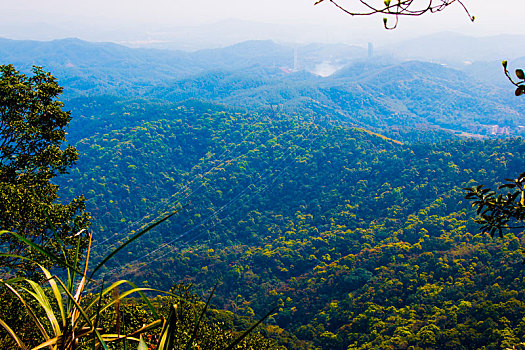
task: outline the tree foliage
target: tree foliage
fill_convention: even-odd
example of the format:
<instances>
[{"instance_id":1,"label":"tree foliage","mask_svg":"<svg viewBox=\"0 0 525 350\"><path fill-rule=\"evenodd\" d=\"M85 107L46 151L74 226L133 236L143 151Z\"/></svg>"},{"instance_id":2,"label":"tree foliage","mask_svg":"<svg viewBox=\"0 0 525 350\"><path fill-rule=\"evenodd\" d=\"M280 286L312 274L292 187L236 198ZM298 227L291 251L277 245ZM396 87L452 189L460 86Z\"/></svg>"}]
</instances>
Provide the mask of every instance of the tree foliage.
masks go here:
<instances>
[{"instance_id":1,"label":"tree foliage","mask_svg":"<svg viewBox=\"0 0 525 350\"><path fill-rule=\"evenodd\" d=\"M124 104L112 107L106 103L103 111L81 114L111 119L113 126L98 130L77 144L83 161L63 182L64 191L73 195L75 190L88 189L89 203L104 242L95 253L120 242L141 217L150 220L174 203L192 201L178 216L130 248L131 254L119 257L120 266L108 266L121 276L155 288L168 289L173 281L195 283L201 295L220 278L223 282L212 302L242 317L261 317L271 305L280 304L282 310L269 318L268 335L289 348L360 349L425 348L452 349L500 349L525 335L522 308L516 300L522 298L520 235L511 231L507 240L494 240L479 234L472 210L462 188L478 183L491 184L522 171L525 143L522 139L494 140L461 140L438 143L402 144L377 133L301 113L301 117L229 112L218 107L199 109L196 104L177 107L167 104L145 119L152 106Z\"/></svg>"},{"instance_id":2,"label":"tree foliage","mask_svg":"<svg viewBox=\"0 0 525 350\"><path fill-rule=\"evenodd\" d=\"M180 284L171 289L177 294L156 290L163 295L149 300L144 293L154 291L149 288L140 288L125 280L119 280L104 289L104 282L99 286L92 286L96 281L87 277L88 266L92 237L90 233L87 254L82 257L76 254L73 261L66 261L67 280L62 280L34 261L41 270L46 279L48 286L20 276L0 281L1 304L12 306L0 309L0 347L5 348L36 349L47 348L54 350L79 349L117 349L128 349L127 343L131 341L139 343L137 349L148 348L143 338L144 334L149 342L158 343L154 348L161 350L200 348L223 350L244 349L277 349L273 342L253 332L275 309L271 310L267 315L255 323L246 331L238 335L223 329L218 323L210 322L204 317L209 308L209 304L215 290L213 289L204 307L199 302L196 295L189 293L189 287ZM0 231L0 233L10 234L27 244L41 250L43 254L53 258L53 254L42 247L29 242L13 233ZM86 291L101 288L95 295ZM77 236L77 253L82 237ZM140 298L129 298L133 294L138 294ZM80 269L80 261L84 260L84 267ZM124 293L120 293L121 287L127 287ZM156 308L153 303L162 306ZM27 327L29 322L34 327Z\"/></svg>"},{"instance_id":3,"label":"tree foliage","mask_svg":"<svg viewBox=\"0 0 525 350\"><path fill-rule=\"evenodd\" d=\"M501 238L504 230L522 228L525 226L514 226L520 223L525 219L525 173L521 173L516 179L505 179L506 183L500 186L499 189L508 189L508 192L499 194L492 190L481 185L464 189L467 190L466 199L472 200L472 206L476 208L479 218L475 221L481 225L481 230L488 232L492 237L497 231Z\"/></svg>"},{"instance_id":4,"label":"tree foliage","mask_svg":"<svg viewBox=\"0 0 525 350\"><path fill-rule=\"evenodd\" d=\"M2 65L0 69L0 229L15 232L49 249L57 251L56 240L51 239L56 236L67 244L72 242L72 236L89 226L89 214L84 212L84 199L81 195L64 204L57 203L57 186L51 182L57 175L66 173L78 158L77 150L73 146L61 147L65 140L66 128L71 118L70 113L62 110L63 103L57 100L62 90L53 76L38 67L34 67L32 76L23 75L11 65ZM3 250L12 254L35 258L37 253L8 235L0 235L0 240ZM28 271L32 269L28 263L8 257L3 256L0 262L0 266L7 267L24 266L24 270ZM41 256L40 262L48 267L52 262Z\"/></svg>"}]
</instances>

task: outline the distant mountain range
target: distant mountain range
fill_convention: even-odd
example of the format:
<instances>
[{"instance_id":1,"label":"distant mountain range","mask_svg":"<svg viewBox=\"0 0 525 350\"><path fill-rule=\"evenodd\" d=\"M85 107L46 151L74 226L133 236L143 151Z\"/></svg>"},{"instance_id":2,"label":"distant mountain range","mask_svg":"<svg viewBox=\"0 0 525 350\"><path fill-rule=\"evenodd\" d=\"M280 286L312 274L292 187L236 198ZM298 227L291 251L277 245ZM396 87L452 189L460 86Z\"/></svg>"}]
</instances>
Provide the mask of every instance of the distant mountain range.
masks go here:
<instances>
[{"instance_id":1,"label":"distant mountain range","mask_svg":"<svg viewBox=\"0 0 525 350\"><path fill-rule=\"evenodd\" d=\"M341 66L353 60L365 58L367 53L365 49L355 46L328 44L314 44L290 46L278 44L271 41L247 41L220 49L208 49L191 52L167 50L131 48L113 43L92 43L76 39L66 39L50 41L20 41L0 38L0 62L9 62L26 69L33 64L44 66L48 69L68 75L78 69L97 71L103 66L108 73L127 74L127 79L145 78L149 80L159 80L169 78L177 78L212 69L235 69L258 65L279 67L291 70L295 68L315 70L317 65L325 63ZM155 70L148 69L155 66ZM142 70L147 70L147 74Z\"/></svg>"},{"instance_id":2,"label":"distant mountain range","mask_svg":"<svg viewBox=\"0 0 525 350\"><path fill-rule=\"evenodd\" d=\"M500 81L490 82L491 75L480 69L484 64L473 62L468 66L471 74L436 63L398 60L390 57L366 57L367 53L363 48L342 45L324 44L289 46L267 41L250 41L219 49L210 49L191 52L151 49L134 49L111 43L92 43L74 39L57 40L48 42L0 40L0 63L11 63L24 71L29 71L32 64L41 65L54 74L65 88L65 97L73 108L75 98L85 96L94 97L104 95L164 100L177 103L190 99L209 101L249 109L264 109L277 107L288 112L327 115L354 125L388 133L391 129L406 129L435 128L460 133L483 135L494 133L494 124L504 133L519 133L525 123L521 99L514 98L510 84L505 85ZM413 52L424 49L424 45L418 46L412 46ZM494 70L501 72L501 68L494 65ZM503 74L495 74L501 81ZM410 55L407 44L406 55Z\"/></svg>"},{"instance_id":3,"label":"distant mountain range","mask_svg":"<svg viewBox=\"0 0 525 350\"><path fill-rule=\"evenodd\" d=\"M189 52L154 49L134 49L112 43L95 43L71 39L47 42L0 40L0 64L10 63L27 73L35 63L52 72L66 90L61 98L73 115L66 140L78 149L80 159L68 174L52 180L60 187L60 199L66 202L81 194L85 196L96 234L90 259L95 262L151 223L180 208L179 212L119 252L99 271L108 283L120 277L148 287L167 289L179 282L194 283L202 296L221 280L212 303L243 316L242 330L251 317L266 314L273 304L279 307L266 321L285 349L492 349L509 348L525 337L521 230L493 240L480 232L463 188L481 184L493 188L523 171L525 140L516 137L503 140L448 140L462 136L487 137L522 135L524 99L515 97L496 60L456 64L409 59L433 45L432 41L405 47L405 57L369 55L363 48L340 45L285 45L267 41L248 41L224 48ZM524 61L511 60L512 66Z\"/></svg>"}]
</instances>

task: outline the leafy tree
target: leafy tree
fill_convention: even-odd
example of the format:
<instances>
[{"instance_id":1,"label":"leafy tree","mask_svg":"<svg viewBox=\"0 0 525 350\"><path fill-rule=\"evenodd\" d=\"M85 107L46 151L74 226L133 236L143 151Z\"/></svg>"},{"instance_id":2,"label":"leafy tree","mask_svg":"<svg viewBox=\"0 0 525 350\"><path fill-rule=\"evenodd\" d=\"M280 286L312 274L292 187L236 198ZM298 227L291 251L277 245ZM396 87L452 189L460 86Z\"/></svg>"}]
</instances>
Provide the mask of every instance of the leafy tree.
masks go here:
<instances>
[{"instance_id":1,"label":"leafy tree","mask_svg":"<svg viewBox=\"0 0 525 350\"><path fill-rule=\"evenodd\" d=\"M500 237L504 235L502 230L524 228L525 226L518 224L525 219L525 173L521 173L516 179L504 179L508 182L498 187L501 189L508 189L508 193L502 193L498 194L494 191L481 185L464 189L467 191L466 198L473 201L472 206L477 208L477 213L479 218L475 221L481 225L481 230L488 232L492 237L497 231Z\"/></svg>"},{"instance_id":2,"label":"leafy tree","mask_svg":"<svg viewBox=\"0 0 525 350\"><path fill-rule=\"evenodd\" d=\"M0 229L14 232L33 242L41 245L54 252L58 252L57 244L61 240L67 245L73 242L73 236L89 226L90 215L84 211L85 199L80 196L65 204L56 203L58 186L51 182L57 175L66 173L78 158L76 149L70 146L60 148L65 141L66 128L71 118L70 113L62 110L63 103L56 99L62 91L55 78L40 67L34 67L32 76L23 75L11 65L1 65L0 70ZM0 259L0 266L4 268L21 268L26 271L31 271L35 267L24 260L16 259L9 255L19 255L37 260L44 266L49 266L53 263L44 256L39 256L38 252L17 240L13 239L11 235L3 234L0 238L3 252L8 251ZM59 240L53 239L55 235Z\"/></svg>"}]
</instances>

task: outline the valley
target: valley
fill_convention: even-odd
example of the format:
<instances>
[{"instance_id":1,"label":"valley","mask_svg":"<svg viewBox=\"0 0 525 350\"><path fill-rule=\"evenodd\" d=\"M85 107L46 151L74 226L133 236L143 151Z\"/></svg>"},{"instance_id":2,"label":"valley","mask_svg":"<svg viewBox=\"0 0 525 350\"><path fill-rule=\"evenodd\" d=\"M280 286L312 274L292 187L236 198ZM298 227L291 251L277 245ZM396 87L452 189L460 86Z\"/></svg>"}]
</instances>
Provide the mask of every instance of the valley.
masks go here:
<instances>
[{"instance_id":1,"label":"valley","mask_svg":"<svg viewBox=\"0 0 525 350\"><path fill-rule=\"evenodd\" d=\"M475 79L474 73L431 62L363 56L367 53L352 46L312 45L298 48L304 58L303 70L293 62L294 48L267 41L242 43L230 47L189 52L152 49L133 49L109 43L90 43L75 39L40 42L0 40L0 63L12 63L27 73L33 63L43 66L57 76L64 89L63 100L72 117L66 139L79 150L79 161L56 181L62 202L84 195L94 234L91 260L98 261L137 232L174 211L180 211L119 253L100 270L100 278L111 281L122 278L163 291L178 283L191 284L198 295L204 295L218 283L212 306L235 314L244 322L259 318L277 305L261 332L278 348L291 349L495 349L511 347L525 337L522 239L522 229L509 229L501 239L480 232L471 202L465 199L465 188L481 184L494 188L522 173L525 154L523 101L505 86ZM341 68L326 77L312 73L329 58Z\"/></svg>"}]
</instances>

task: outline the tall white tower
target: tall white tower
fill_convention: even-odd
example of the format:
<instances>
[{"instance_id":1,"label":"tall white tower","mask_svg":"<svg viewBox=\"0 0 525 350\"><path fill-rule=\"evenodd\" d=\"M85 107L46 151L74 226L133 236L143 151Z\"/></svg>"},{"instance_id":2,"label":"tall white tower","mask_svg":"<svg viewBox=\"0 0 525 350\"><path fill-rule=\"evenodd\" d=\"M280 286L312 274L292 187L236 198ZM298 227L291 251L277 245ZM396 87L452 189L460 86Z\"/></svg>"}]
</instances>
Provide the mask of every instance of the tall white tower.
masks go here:
<instances>
[{"instance_id":1,"label":"tall white tower","mask_svg":"<svg viewBox=\"0 0 525 350\"><path fill-rule=\"evenodd\" d=\"M297 48L294 48L294 58L293 67L293 71L298 71L298 61Z\"/></svg>"}]
</instances>

